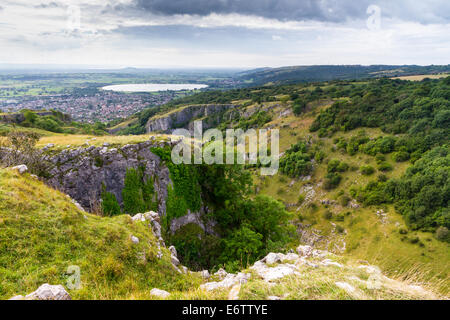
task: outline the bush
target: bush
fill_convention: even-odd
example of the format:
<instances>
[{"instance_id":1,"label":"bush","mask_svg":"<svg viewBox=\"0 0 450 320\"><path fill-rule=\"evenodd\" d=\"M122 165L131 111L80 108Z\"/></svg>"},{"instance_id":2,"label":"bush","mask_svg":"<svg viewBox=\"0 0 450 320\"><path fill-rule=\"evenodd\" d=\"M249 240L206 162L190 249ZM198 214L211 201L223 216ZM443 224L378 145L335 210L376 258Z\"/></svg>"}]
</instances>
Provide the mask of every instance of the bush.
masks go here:
<instances>
[{"instance_id":1,"label":"bush","mask_svg":"<svg viewBox=\"0 0 450 320\"><path fill-rule=\"evenodd\" d=\"M448 229L448 228L441 226L436 230L435 235L438 240L443 241L450 242L450 233Z\"/></svg>"},{"instance_id":2,"label":"bush","mask_svg":"<svg viewBox=\"0 0 450 320\"><path fill-rule=\"evenodd\" d=\"M292 145L290 149L286 151L286 153L280 160L280 171L284 174L288 175L291 177L297 177L305 175L311 172L312 168L311 160L311 156L308 152L308 148L305 142L301 141L296 144L297 145Z\"/></svg>"},{"instance_id":3,"label":"bush","mask_svg":"<svg viewBox=\"0 0 450 320\"><path fill-rule=\"evenodd\" d=\"M363 175L372 175L375 171L375 170L372 166L366 165L368 166L361 166L360 170Z\"/></svg>"},{"instance_id":4,"label":"bush","mask_svg":"<svg viewBox=\"0 0 450 320\"><path fill-rule=\"evenodd\" d=\"M323 184L323 188L326 190L330 190L334 189L338 187L342 179L342 177L340 174L336 173L328 173L325 177L324 183Z\"/></svg>"},{"instance_id":5,"label":"bush","mask_svg":"<svg viewBox=\"0 0 450 320\"><path fill-rule=\"evenodd\" d=\"M349 169L349 165L344 162L334 159L335 160L331 160L328 162L328 166L327 169L328 173L345 172Z\"/></svg>"},{"instance_id":6,"label":"bush","mask_svg":"<svg viewBox=\"0 0 450 320\"><path fill-rule=\"evenodd\" d=\"M127 169L124 184L122 192L124 212L130 214L143 213L156 208L156 203L154 192L153 179L144 177L145 168L141 167L137 169L131 168Z\"/></svg>"},{"instance_id":7,"label":"bush","mask_svg":"<svg viewBox=\"0 0 450 320\"><path fill-rule=\"evenodd\" d=\"M393 169L392 165L388 164L390 163L385 162L381 162L378 167L378 170L384 172L392 171Z\"/></svg>"},{"instance_id":8,"label":"bush","mask_svg":"<svg viewBox=\"0 0 450 320\"><path fill-rule=\"evenodd\" d=\"M30 172L39 176L46 177L48 173L49 166L47 162L42 159L41 152L35 147L41 136L36 133L32 132L14 131L8 132L4 146L11 149L0 160L0 165L7 167L15 166L25 164L28 168Z\"/></svg>"},{"instance_id":9,"label":"bush","mask_svg":"<svg viewBox=\"0 0 450 320\"><path fill-rule=\"evenodd\" d=\"M102 200L101 204L102 208L102 211L105 216L113 216L121 214L121 209L116 197L114 194L106 191L106 187L103 183L102 188L101 198Z\"/></svg>"},{"instance_id":10,"label":"bush","mask_svg":"<svg viewBox=\"0 0 450 320\"><path fill-rule=\"evenodd\" d=\"M397 152L393 153L392 157L394 161L399 162L403 162L407 161L410 157L410 154L408 152L402 151Z\"/></svg>"},{"instance_id":11,"label":"bush","mask_svg":"<svg viewBox=\"0 0 450 320\"><path fill-rule=\"evenodd\" d=\"M306 106L306 102L300 99L296 99L294 102L293 109L294 114L297 116L298 116L305 110Z\"/></svg>"}]
</instances>

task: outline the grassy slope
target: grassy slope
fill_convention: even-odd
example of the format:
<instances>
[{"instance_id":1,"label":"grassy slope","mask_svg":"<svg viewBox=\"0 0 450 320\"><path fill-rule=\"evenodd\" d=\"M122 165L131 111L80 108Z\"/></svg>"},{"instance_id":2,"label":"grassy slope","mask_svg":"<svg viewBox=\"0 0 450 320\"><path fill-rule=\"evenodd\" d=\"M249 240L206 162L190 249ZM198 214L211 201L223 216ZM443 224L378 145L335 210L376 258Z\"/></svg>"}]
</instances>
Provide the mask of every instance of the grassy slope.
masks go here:
<instances>
[{"instance_id":1,"label":"grassy slope","mask_svg":"<svg viewBox=\"0 0 450 320\"><path fill-rule=\"evenodd\" d=\"M416 232L409 232L406 238L398 233L400 229L406 229L403 219L392 206L359 208L355 209L339 206L329 206L321 205L319 201L323 199L337 200L339 190L347 194L351 186L362 186L375 179L380 172L368 177L361 174L359 170L343 173L343 180L337 189L329 192L322 189L320 185L326 172L326 160L323 164L317 165L310 182L314 185L315 195L311 201L318 205L318 210L310 210L305 203L301 206L297 205L290 210L297 212L299 219L305 224L312 224L312 228L320 231L322 235L328 236L330 240L326 249L343 253L353 258L367 260L371 263L378 265L390 275L406 278L411 277L419 278L423 281L431 281L439 291L446 294L450 293L450 255L449 244L438 241L430 233ZM359 129L346 133L338 133L332 138L318 138L317 133L309 133L309 127L318 111L331 105L325 101L314 106L308 106L311 111L299 117L291 116L278 118L277 114L290 106L282 106L274 110L274 119L269 125L280 129L280 152L284 151L301 139L311 137L315 142L320 144L327 155L327 159L338 159L358 168L363 165L370 165L377 169L375 158L361 153L351 156L338 150L333 151L333 138L338 137L349 137L358 133ZM254 178L262 193L267 194L288 204L296 203L300 194L306 194L303 186L307 183L298 179L292 179L279 173L272 177L260 178L257 174ZM385 174L389 177L400 177L410 165L409 162L397 163L392 160L391 155L387 155L386 160L394 167L394 171ZM341 213L350 212L343 222L324 219L323 214L326 210L331 210L335 216ZM365 128L366 134L373 138L384 134L378 129ZM382 208L388 215L387 222L383 223L375 213ZM423 245L410 243L408 239L418 237ZM342 233L336 232L336 227L332 224L339 225L346 230ZM344 241L346 245L345 250L338 250L337 246L342 247Z\"/></svg>"},{"instance_id":2,"label":"grassy slope","mask_svg":"<svg viewBox=\"0 0 450 320\"><path fill-rule=\"evenodd\" d=\"M131 233L140 238L153 238L145 229L130 224L126 217L101 218L85 214L89 219L81 219L82 214L60 193L44 187L40 183L29 177L22 178L9 171L0 170L0 237L8 241L1 241L1 252L9 253L0 257L0 297L6 298L15 294L22 294L35 290L38 285L44 282L65 283L65 271L69 265L79 265L82 270L82 281L89 284L80 291L73 293L75 298L148 298L148 292L153 286L174 291L171 298L225 298L227 293L207 294L182 277L172 274L165 274L169 268L150 265L143 267L122 257L128 257L128 249L134 250L128 239ZM390 205L383 208L389 216L384 224L375 213L379 208L373 207L354 209L338 205L327 207L318 202L322 199L336 199L340 189L347 194L352 185L364 185L378 174L368 177L361 175L358 170L346 172L339 188L330 192L323 191L319 186L326 171L326 163L317 166L310 182L314 185L315 195L312 200L318 205L318 210L310 210L305 203L289 209L295 212L298 220L328 237L329 242L321 246L329 250L340 252L350 259L363 259L380 266L388 275L395 278L426 282L437 291L447 295L449 291L450 250L449 245L435 240L432 234L419 232L409 232L405 237L398 232L405 227L402 217ZM318 111L329 106L332 101L322 101L309 106L309 112L300 117L290 116L279 118L279 113L290 108L290 104L284 106L280 104L272 112L274 120L268 125L280 128L282 152L300 139L311 137L323 147L328 159L340 159L356 167L369 164L376 168L374 158L359 153L352 157L339 151L332 151L333 143L331 138L320 138L309 132L309 127ZM300 194L304 194L305 181L293 180L280 174L263 179L255 174L255 181L262 193L270 195L287 203L296 203ZM88 140L91 145L101 146L105 141L113 145L140 142L148 139L151 135L131 136L107 136L99 137L48 133L40 140L39 147L53 142L59 148L82 145ZM400 176L410 163L395 164L388 154L387 159L396 168L387 176ZM325 219L322 214L329 209L335 214L351 212L343 221ZM108 280L105 275L118 264L120 278ZM374 137L382 134L378 129L364 129L369 136ZM62 241L55 244L47 243L48 234ZM423 246L407 241L417 236ZM358 132L354 131L335 135L348 137ZM337 232L335 224L344 228L344 233ZM151 280L147 274L149 267L153 273ZM261 296L251 292L248 298ZM23 228L36 224L38 228ZM319 298L314 293L308 298ZM152 246L144 249L153 252ZM179 289L191 287L189 291ZM35 242L25 242L31 238Z\"/></svg>"},{"instance_id":3,"label":"grassy slope","mask_svg":"<svg viewBox=\"0 0 450 320\"><path fill-rule=\"evenodd\" d=\"M170 299L224 299L228 297L229 290L218 290L214 292L207 292L198 288L202 281L198 274L181 275L171 267L168 250L163 249L164 256L162 260L156 259L156 240L145 224L140 222L133 223L127 215L110 218L100 217L81 212L75 207L67 196L46 186L41 182L26 174L21 176L16 171L0 168L0 299L6 299L18 294L26 294L34 290L43 283L66 284L68 265L78 265L81 270L82 289L69 291L74 299L151 299L149 292L154 286L171 292ZM340 257L334 255L332 259L344 264L345 268L327 267L312 268L299 266L300 277L287 277L270 285L253 276L248 284L243 285L239 295L240 299L265 299L270 295L277 295L286 299L402 299L435 298L428 292L415 292L403 282L385 281L381 289L370 290L364 282L370 275L358 269L356 260L348 256ZM348 282L358 290L353 293L348 293L336 286L335 281ZM137 245L132 243L130 239L132 234L141 240Z\"/></svg>"},{"instance_id":4,"label":"grassy slope","mask_svg":"<svg viewBox=\"0 0 450 320\"><path fill-rule=\"evenodd\" d=\"M65 195L50 188L28 175L22 177L10 170L0 169L0 299L9 298L16 294L26 294L36 290L42 283L66 284L67 277L66 272L69 265L78 265L81 269L82 289L69 292L75 299L112 299L149 298L149 291L154 287L173 291L184 290L198 283L199 277L181 275L171 267L169 252L165 248L163 260L157 259L156 239L144 223L133 223L127 215L111 218L103 218L78 211ZM133 244L130 239L132 234L140 239L139 244Z\"/></svg>"}]
</instances>

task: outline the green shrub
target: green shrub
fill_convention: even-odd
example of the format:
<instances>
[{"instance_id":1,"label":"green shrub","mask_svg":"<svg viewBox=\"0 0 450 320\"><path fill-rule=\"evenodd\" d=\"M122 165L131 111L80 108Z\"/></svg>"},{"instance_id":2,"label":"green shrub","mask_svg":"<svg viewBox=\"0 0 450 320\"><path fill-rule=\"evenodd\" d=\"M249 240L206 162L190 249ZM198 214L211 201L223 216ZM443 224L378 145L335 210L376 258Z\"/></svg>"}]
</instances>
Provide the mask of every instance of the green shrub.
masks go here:
<instances>
[{"instance_id":1,"label":"green shrub","mask_svg":"<svg viewBox=\"0 0 450 320\"><path fill-rule=\"evenodd\" d=\"M330 160L328 163L327 169L328 173L345 172L349 169L349 165L347 163L339 161L340 160L332 159L334 160Z\"/></svg>"},{"instance_id":2,"label":"green shrub","mask_svg":"<svg viewBox=\"0 0 450 320\"><path fill-rule=\"evenodd\" d=\"M435 233L436 238L441 241L445 241L450 242L450 233L448 229L448 228L442 226L438 228L437 229Z\"/></svg>"},{"instance_id":3,"label":"green shrub","mask_svg":"<svg viewBox=\"0 0 450 320\"><path fill-rule=\"evenodd\" d=\"M404 151L401 151L393 153L392 157L394 161L399 162L403 162L407 161L410 157L409 153Z\"/></svg>"},{"instance_id":4,"label":"green shrub","mask_svg":"<svg viewBox=\"0 0 450 320\"><path fill-rule=\"evenodd\" d=\"M384 172L392 171L393 169L392 165L388 164L390 163L385 162L381 162L378 166L378 170Z\"/></svg>"},{"instance_id":5,"label":"green shrub","mask_svg":"<svg viewBox=\"0 0 450 320\"><path fill-rule=\"evenodd\" d=\"M372 166L366 165L368 166L362 166L361 165L360 170L363 175L372 175L375 171L375 170Z\"/></svg>"},{"instance_id":6,"label":"green shrub","mask_svg":"<svg viewBox=\"0 0 450 320\"><path fill-rule=\"evenodd\" d=\"M103 183L102 188L101 198L102 200L101 205L103 214L106 216L113 216L121 214L121 209L116 197L114 194L106 191L106 187Z\"/></svg>"},{"instance_id":7,"label":"green shrub","mask_svg":"<svg viewBox=\"0 0 450 320\"><path fill-rule=\"evenodd\" d=\"M301 141L296 144L297 145L292 145L290 149L286 151L285 155L280 159L280 171L285 174L291 177L297 177L305 175L311 172L312 168L311 160L311 156L308 152L309 150L305 142Z\"/></svg>"},{"instance_id":8,"label":"green shrub","mask_svg":"<svg viewBox=\"0 0 450 320\"><path fill-rule=\"evenodd\" d=\"M340 174L336 173L328 173L325 177L324 183L323 184L323 188L326 190L330 190L334 189L338 187L342 179L342 177Z\"/></svg>"},{"instance_id":9,"label":"green shrub","mask_svg":"<svg viewBox=\"0 0 450 320\"><path fill-rule=\"evenodd\" d=\"M130 214L143 213L151 210L155 210L157 206L157 199L155 199L156 195L154 194L153 179L150 177L145 177L144 173L145 169L144 167L139 167L138 169L128 168L125 176L124 187L122 191L123 203L124 212Z\"/></svg>"}]
</instances>

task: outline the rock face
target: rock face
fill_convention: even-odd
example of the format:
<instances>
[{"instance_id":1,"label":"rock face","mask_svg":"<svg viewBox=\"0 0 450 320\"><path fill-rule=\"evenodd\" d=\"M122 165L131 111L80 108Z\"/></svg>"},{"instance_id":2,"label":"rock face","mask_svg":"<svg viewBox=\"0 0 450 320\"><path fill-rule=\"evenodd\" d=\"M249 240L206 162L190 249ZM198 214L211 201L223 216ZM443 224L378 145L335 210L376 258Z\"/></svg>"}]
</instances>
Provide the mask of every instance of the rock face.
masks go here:
<instances>
[{"instance_id":1,"label":"rock face","mask_svg":"<svg viewBox=\"0 0 450 320\"><path fill-rule=\"evenodd\" d=\"M202 207L201 212L192 213L189 209L187 214L181 217L172 219L170 223L170 232L173 234L178 230L184 226L192 223L197 225L204 231L209 234L215 234L214 228L216 224L212 219L205 221L205 213Z\"/></svg>"},{"instance_id":2,"label":"rock face","mask_svg":"<svg viewBox=\"0 0 450 320\"><path fill-rule=\"evenodd\" d=\"M21 124L20 123L24 121L25 121L25 117L23 113L19 112L17 113L11 113L0 115L0 122ZM53 115L53 112L49 111L43 111L39 112L35 112L36 115L41 116L46 116ZM69 115L65 115L66 118L67 116L67 121L70 121L70 117Z\"/></svg>"},{"instance_id":3,"label":"rock face","mask_svg":"<svg viewBox=\"0 0 450 320\"><path fill-rule=\"evenodd\" d=\"M155 194L157 195L159 213L165 215L166 209L165 202L167 198L167 187L171 182L169 176L169 171L160 158L151 152L151 147L161 147L165 144L148 141L137 144L124 146L119 149L93 146L75 149L66 149L55 155L45 155L43 159L50 163L49 176L45 181L55 188L64 192L74 199L84 208L91 211L101 198L102 184L106 185L106 191L113 193L122 205L122 191L127 168L145 167L145 177L153 177Z\"/></svg>"},{"instance_id":4,"label":"rock face","mask_svg":"<svg viewBox=\"0 0 450 320\"><path fill-rule=\"evenodd\" d=\"M236 105L192 105L175 110L165 115L151 118L147 123L146 128L147 132L159 132L170 133L177 128L190 128L189 123L197 119L199 120L205 118L203 122L203 128L206 129L213 127L215 117L227 110L237 107Z\"/></svg>"}]
</instances>

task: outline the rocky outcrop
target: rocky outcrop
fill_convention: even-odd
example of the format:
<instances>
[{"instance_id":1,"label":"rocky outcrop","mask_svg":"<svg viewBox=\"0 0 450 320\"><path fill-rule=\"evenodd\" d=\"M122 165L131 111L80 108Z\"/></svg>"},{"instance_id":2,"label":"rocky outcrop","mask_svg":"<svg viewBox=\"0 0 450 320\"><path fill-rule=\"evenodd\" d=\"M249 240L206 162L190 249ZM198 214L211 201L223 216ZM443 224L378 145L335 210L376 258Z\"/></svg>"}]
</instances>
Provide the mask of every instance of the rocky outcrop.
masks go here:
<instances>
[{"instance_id":1,"label":"rocky outcrop","mask_svg":"<svg viewBox=\"0 0 450 320\"><path fill-rule=\"evenodd\" d=\"M192 129L190 123L196 120L203 120L203 129L211 128L214 124L215 115L216 116L230 109L238 107L235 105L193 105L191 106L186 106L170 112L164 115L159 115L152 118L147 122L146 127L147 132L160 132L169 133L178 128L186 128Z\"/></svg>"},{"instance_id":2,"label":"rocky outcrop","mask_svg":"<svg viewBox=\"0 0 450 320\"><path fill-rule=\"evenodd\" d=\"M215 234L214 227L216 226L216 222L210 219L205 221L206 216L204 212L198 212L194 213L189 210L187 215L177 218L172 219L170 223L170 230L171 234L173 234L182 227L192 223L198 225L202 230L208 234Z\"/></svg>"},{"instance_id":3,"label":"rocky outcrop","mask_svg":"<svg viewBox=\"0 0 450 320\"><path fill-rule=\"evenodd\" d=\"M62 285L55 285L43 284L35 291L31 293L24 297L22 296L15 296L9 300L71 300L71 297Z\"/></svg>"},{"instance_id":4,"label":"rocky outcrop","mask_svg":"<svg viewBox=\"0 0 450 320\"><path fill-rule=\"evenodd\" d=\"M28 167L25 165L19 165L11 168L12 170L16 170L20 173L18 174L22 174L28 171Z\"/></svg>"},{"instance_id":5,"label":"rocky outcrop","mask_svg":"<svg viewBox=\"0 0 450 320\"><path fill-rule=\"evenodd\" d=\"M23 113L19 112L17 113L13 113L1 114L0 117L0 122L11 123L19 124L24 121L25 121L25 117ZM41 116L49 116L55 114L51 111L41 111L39 112L34 112L36 115ZM64 121L70 122L71 120L70 116L65 114L64 115Z\"/></svg>"},{"instance_id":6,"label":"rocky outcrop","mask_svg":"<svg viewBox=\"0 0 450 320\"><path fill-rule=\"evenodd\" d=\"M223 280L218 282L209 282L201 285L200 288L209 291L220 289L228 289L238 284L243 284L247 283L251 276L251 274L249 273L240 273L236 274L227 274Z\"/></svg>"},{"instance_id":7,"label":"rocky outcrop","mask_svg":"<svg viewBox=\"0 0 450 320\"><path fill-rule=\"evenodd\" d=\"M122 192L127 168L134 168L143 167L145 176L154 180L154 187L158 202L159 213L165 215L166 208L165 203L167 196L167 187L171 182L169 176L169 171L160 158L151 152L151 147L163 147L165 143L153 141L148 141L116 148L88 146L76 149L66 149L54 155L49 153L42 158L49 163L48 175L45 179L48 184L55 188L64 192L74 199L84 208L91 212L101 199L102 184L106 186L106 191L113 193L121 205L123 201Z\"/></svg>"}]
</instances>

